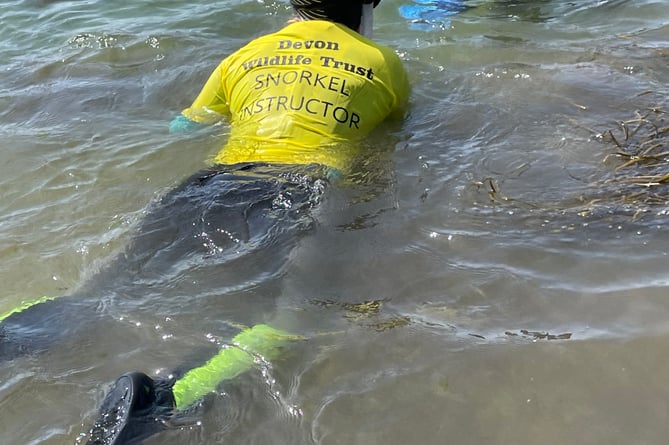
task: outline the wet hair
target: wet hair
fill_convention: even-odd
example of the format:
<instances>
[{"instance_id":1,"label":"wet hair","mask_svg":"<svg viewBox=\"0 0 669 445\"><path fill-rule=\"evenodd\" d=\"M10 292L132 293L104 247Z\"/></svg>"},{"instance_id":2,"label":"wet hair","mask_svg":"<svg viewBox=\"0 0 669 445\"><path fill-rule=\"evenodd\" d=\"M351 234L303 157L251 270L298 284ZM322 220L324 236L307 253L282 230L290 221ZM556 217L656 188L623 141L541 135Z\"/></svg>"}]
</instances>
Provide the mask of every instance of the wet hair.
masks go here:
<instances>
[{"instance_id":1,"label":"wet hair","mask_svg":"<svg viewBox=\"0 0 669 445\"><path fill-rule=\"evenodd\" d=\"M372 0L289 0L299 17L308 20L328 20L342 24L353 30L358 30L360 26L362 14L362 7L363 3L372 3ZM373 0L375 7L381 0Z\"/></svg>"}]
</instances>

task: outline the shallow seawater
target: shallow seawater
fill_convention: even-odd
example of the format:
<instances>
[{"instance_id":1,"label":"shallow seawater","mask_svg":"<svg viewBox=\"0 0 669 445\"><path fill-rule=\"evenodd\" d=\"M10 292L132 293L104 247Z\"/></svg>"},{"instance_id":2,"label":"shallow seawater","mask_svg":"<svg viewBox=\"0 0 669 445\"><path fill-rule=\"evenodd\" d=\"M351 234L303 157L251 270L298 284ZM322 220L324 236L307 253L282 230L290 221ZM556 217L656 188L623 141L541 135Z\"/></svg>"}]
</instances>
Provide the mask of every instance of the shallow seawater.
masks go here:
<instances>
[{"instance_id":1,"label":"shallow seawater","mask_svg":"<svg viewBox=\"0 0 669 445\"><path fill-rule=\"evenodd\" d=\"M654 444L666 442L669 392L665 377L669 372L669 241L664 232L669 216L663 186L628 183L609 130L621 138L621 123L647 116L658 129L666 127L669 110L669 10L665 1L470 1L470 8L439 21L413 22L398 15L401 0L384 0L375 17L375 39L395 48L406 64L413 87L410 111L404 122L383 124L365 144L370 154L343 183L329 188L312 214L316 222L305 230L230 249L203 231L192 253L173 262L169 246L153 259L149 273L136 274L118 257L160 197L207 164L226 138L226 125L190 137L168 135L167 122L193 99L217 62L253 37L280 27L291 15L286 2L69 1L24 0L0 3L0 149L0 238L1 314L23 301L44 295L65 296L34 322L53 337L48 349L0 363L0 444L72 444L82 440L107 389L118 375L134 369L161 375L202 362L235 335L239 325L268 323L306 337L285 350L282 356L224 384L177 427L146 440L145 444L406 444L506 444L523 443Z\"/></svg>"}]
</instances>

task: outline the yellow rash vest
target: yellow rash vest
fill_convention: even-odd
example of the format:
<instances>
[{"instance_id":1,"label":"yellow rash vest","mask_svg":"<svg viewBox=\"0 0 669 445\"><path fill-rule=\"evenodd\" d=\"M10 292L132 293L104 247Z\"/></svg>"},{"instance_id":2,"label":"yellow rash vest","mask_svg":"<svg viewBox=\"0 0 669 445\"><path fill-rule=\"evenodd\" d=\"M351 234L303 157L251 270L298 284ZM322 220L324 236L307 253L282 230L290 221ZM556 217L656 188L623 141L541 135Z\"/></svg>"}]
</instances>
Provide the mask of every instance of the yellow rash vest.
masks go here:
<instances>
[{"instance_id":1,"label":"yellow rash vest","mask_svg":"<svg viewBox=\"0 0 669 445\"><path fill-rule=\"evenodd\" d=\"M230 120L231 134L227 143L214 159L215 163L230 164L245 162L260 162L290 164L321 164L345 171L356 154L355 144L348 143L358 140L391 114L401 114L409 94L409 84L401 60L390 48L378 44L342 25L327 21L311 20L292 23L281 30L254 40L222 61L212 74L193 104L182 112L183 116L196 123L211 124L227 116Z\"/></svg>"}]
</instances>

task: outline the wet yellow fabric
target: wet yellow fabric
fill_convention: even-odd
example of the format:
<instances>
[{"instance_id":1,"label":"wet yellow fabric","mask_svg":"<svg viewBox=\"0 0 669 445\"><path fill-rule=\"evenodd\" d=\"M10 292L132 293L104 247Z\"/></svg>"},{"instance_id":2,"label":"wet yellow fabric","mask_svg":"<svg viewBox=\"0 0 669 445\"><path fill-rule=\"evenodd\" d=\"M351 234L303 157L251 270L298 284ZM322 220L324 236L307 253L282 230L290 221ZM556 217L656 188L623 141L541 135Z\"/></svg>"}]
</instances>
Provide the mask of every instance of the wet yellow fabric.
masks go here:
<instances>
[{"instance_id":1,"label":"wet yellow fabric","mask_svg":"<svg viewBox=\"0 0 669 445\"><path fill-rule=\"evenodd\" d=\"M401 60L390 48L380 45L341 25L325 21L299 21L291 24L279 31L256 39L227 58L217 67L192 105L181 113L186 117L198 123L210 124L228 116L231 126L231 134L227 143L213 161L219 163L260 162L302 164L319 163L345 171L357 153L356 142L392 113L401 113L409 95L409 85Z\"/></svg>"}]
</instances>

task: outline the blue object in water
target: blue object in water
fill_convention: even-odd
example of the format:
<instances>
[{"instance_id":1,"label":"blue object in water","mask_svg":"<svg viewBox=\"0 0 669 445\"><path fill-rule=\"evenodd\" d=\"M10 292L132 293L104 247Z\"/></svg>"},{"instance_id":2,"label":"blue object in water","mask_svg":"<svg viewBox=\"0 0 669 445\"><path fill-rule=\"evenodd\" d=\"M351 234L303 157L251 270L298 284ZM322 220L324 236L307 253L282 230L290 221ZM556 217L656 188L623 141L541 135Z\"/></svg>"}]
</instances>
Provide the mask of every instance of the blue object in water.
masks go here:
<instances>
[{"instance_id":1,"label":"blue object in water","mask_svg":"<svg viewBox=\"0 0 669 445\"><path fill-rule=\"evenodd\" d=\"M465 5L465 0L414 0L409 4L403 4L398 9L401 16L410 21L410 26L414 29L423 30L427 30L443 28L451 26L449 17L466 10L470 7Z\"/></svg>"},{"instance_id":2,"label":"blue object in water","mask_svg":"<svg viewBox=\"0 0 669 445\"><path fill-rule=\"evenodd\" d=\"M205 127L205 125L196 122L189 119L185 116L183 114L179 114L172 120L169 126L170 133L180 134L193 132Z\"/></svg>"}]
</instances>

